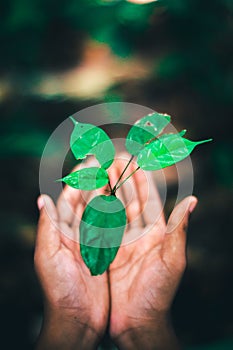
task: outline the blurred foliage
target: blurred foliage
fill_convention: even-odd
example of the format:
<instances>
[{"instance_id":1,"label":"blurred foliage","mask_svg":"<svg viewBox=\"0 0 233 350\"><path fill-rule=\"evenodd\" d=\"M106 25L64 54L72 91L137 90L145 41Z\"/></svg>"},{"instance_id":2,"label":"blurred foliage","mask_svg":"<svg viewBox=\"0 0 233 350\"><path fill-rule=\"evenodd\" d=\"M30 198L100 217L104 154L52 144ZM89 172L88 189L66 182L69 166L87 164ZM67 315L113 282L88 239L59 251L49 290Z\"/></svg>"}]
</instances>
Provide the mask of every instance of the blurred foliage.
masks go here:
<instances>
[{"instance_id":1,"label":"blurred foliage","mask_svg":"<svg viewBox=\"0 0 233 350\"><path fill-rule=\"evenodd\" d=\"M221 342L218 342L214 344L210 345L199 346L195 347L191 347L186 350L231 350L233 347L233 341L232 339L230 340L225 340Z\"/></svg>"},{"instance_id":2,"label":"blurred foliage","mask_svg":"<svg viewBox=\"0 0 233 350\"><path fill-rule=\"evenodd\" d=\"M146 96L149 100L162 91L187 89L206 105L214 105L217 115L220 109L231 108L233 99L233 44L233 6L231 0L208 0L204 2L200 0L163 0L140 6L126 1L76 0L65 1L25 0L1 1L0 8L0 43L1 47L0 64L0 71L10 84L10 90L13 95L30 95L35 87L42 71L58 71L77 66L83 56L83 48L87 39L91 38L109 46L114 53L120 57L128 57L139 56L142 60L147 57L154 58L153 68L149 78L143 82ZM39 154L41 147L38 143L46 138L46 132L41 129L35 137L35 146L28 140L22 140L14 134L14 122L11 118L12 131L13 135L1 138L1 148L10 153L16 148L13 141L10 147L6 147L6 143L18 139L19 147L16 153L29 153L27 145L31 144L31 154ZM109 87L102 100L106 101L118 99L129 100L130 95L119 86ZM35 133L34 116L28 116L26 135ZM213 112L212 123L217 123L217 118ZM7 126L2 132L8 134L10 130ZM230 113L225 119L230 120ZM205 122L210 122L208 117Z\"/></svg>"},{"instance_id":3,"label":"blurred foliage","mask_svg":"<svg viewBox=\"0 0 233 350\"><path fill-rule=\"evenodd\" d=\"M216 174L219 182L223 185L229 188L233 188L233 156L232 158L233 150L233 144L229 142L223 142L218 144L214 147L213 158L213 163L215 164L216 168Z\"/></svg>"},{"instance_id":4,"label":"blurred foliage","mask_svg":"<svg viewBox=\"0 0 233 350\"><path fill-rule=\"evenodd\" d=\"M0 60L0 65L6 70L12 70L12 64L15 69L39 69L42 67L64 68L74 64L81 53L82 43L87 34L102 42L108 43L115 52L122 55L128 54L133 46L138 34L141 35L146 30L148 23L148 19L152 11L154 5L149 4L139 9L137 5L123 1L107 4L95 1L87 0L54 1L38 0L31 1L27 0L13 0L2 2L0 10L0 25L2 53Z\"/></svg>"}]
</instances>

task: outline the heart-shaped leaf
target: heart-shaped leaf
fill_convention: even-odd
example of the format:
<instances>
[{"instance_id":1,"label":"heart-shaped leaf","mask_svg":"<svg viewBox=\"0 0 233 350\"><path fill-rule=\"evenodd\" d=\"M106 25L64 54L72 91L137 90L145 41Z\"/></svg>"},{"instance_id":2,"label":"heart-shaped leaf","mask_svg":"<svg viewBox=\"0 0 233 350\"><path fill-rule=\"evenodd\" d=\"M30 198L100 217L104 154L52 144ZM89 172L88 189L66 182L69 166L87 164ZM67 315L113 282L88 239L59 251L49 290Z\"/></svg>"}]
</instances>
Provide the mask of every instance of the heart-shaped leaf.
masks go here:
<instances>
[{"instance_id":1,"label":"heart-shaped leaf","mask_svg":"<svg viewBox=\"0 0 233 350\"><path fill-rule=\"evenodd\" d=\"M107 184L109 180L108 174L105 169L96 167L93 167L89 168L85 168L71 173L65 177L60 180L64 182L70 186L76 188L76 189L87 190L92 190L103 187L103 186Z\"/></svg>"},{"instance_id":2,"label":"heart-shaped leaf","mask_svg":"<svg viewBox=\"0 0 233 350\"><path fill-rule=\"evenodd\" d=\"M131 128L127 136L126 141L126 148L130 154L134 155L138 155L138 154L145 146L149 142L161 133L167 124L168 125L171 119L168 115L155 112L146 116L135 122L135 123Z\"/></svg>"},{"instance_id":3,"label":"heart-shaped leaf","mask_svg":"<svg viewBox=\"0 0 233 350\"><path fill-rule=\"evenodd\" d=\"M82 258L89 269L92 275L96 275L101 274L108 269L109 266L114 259L121 243L126 223L126 214L125 209L121 201L113 195L110 196L100 195L91 200L85 208L80 225L80 246Z\"/></svg>"},{"instance_id":4,"label":"heart-shaped leaf","mask_svg":"<svg viewBox=\"0 0 233 350\"><path fill-rule=\"evenodd\" d=\"M88 155L94 155L97 159L102 167L106 169L111 165L114 159L115 153L115 149L113 144L111 140L107 134L103 130L98 127L91 124L79 123L75 119L70 117L74 124L74 129L71 135L70 142L70 146L73 153L76 159L84 159Z\"/></svg>"},{"instance_id":5,"label":"heart-shaped leaf","mask_svg":"<svg viewBox=\"0 0 233 350\"><path fill-rule=\"evenodd\" d=\"M184 134L184 130L181 134L165 134L160 137L154 141L148 144L138 155L137 162L141 169L146 170L156 170L164 168L174 164L186 158L193 150L197 145L207 142L211 141L211 139L207 140L194 142L180 136Z\"/></svg>"}]
</instances>

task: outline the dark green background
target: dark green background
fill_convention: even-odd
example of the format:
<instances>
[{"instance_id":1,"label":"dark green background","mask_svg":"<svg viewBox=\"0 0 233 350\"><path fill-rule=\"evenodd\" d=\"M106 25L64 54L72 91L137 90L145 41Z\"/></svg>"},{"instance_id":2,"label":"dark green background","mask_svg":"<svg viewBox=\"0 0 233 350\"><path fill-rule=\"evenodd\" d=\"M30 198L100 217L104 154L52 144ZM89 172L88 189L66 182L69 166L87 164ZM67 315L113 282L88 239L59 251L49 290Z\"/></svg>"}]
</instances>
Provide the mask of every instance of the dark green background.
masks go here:
<instances>
[{"instance_id":1,"label":"dark green background","mask_svg":"<svg viewBox=\"0 0 233 350\"><path fill-rule=\"evenodd\" d=\"M214 142L201 146L192 156L195 174L194 194L199 197L199 205L192 217L188 236L190 257L188 267L173 307L173 319L179 337L187 347L205 344L218 344L213 349L232 349L233 328L232 305L233 283L232 236L232 198L233 172L232 149L233 75L233 0L162 0L146 5L135 5L124 1L56 0L3 0L0 4L0 109L1 120L0 143L1 169L1 196L0 291L1 349L31 349L40 326L42 315L42 296L33 268L33 253L37 219L36 199L39 193L38 178L40 156L46 141L50 134L65 118L83 108L102 102L117 101L138 103L159 111L172 115L175 126L188 129L188 138L196 140L212 137ZM41 94L38 85L42 77L52 77L79 67L84 58L84 47L91 40L108 49L117 61L138 59L149 72L143 79L140 74L123 79L113 79L100 95L94 93L82 98L65 92ZM167 211L171 210L177 189L173 185L168 188ZM210 349L204 345L200 349Z\"/></svg>"}]
</instances>

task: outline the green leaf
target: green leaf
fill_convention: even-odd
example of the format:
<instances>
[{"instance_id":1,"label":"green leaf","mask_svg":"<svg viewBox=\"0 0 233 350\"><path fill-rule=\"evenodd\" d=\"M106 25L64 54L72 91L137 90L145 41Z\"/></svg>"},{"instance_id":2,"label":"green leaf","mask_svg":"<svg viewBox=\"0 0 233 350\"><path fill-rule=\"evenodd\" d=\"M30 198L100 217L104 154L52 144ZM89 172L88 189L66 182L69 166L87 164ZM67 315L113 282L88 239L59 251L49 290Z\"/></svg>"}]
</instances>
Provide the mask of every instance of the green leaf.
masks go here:
<instances>
[{"instance_id":1,"label":"green leaf","mask_svg":"<svg viewBox=\"0 0 233 350\"><path fill-rule=\"evenodd\" d=\"M181 134L165 134L160 137L154 141L148 144L139 154L137 160L138 165L144 170L156 170L164 168L172 165L186 158L193 150L197 145L207 142L211 141L211 139L202 141L194 142L180 136L184 133L181 132Z\"/></svg>"},{"instance_id":2,"label":"green leaf","mask_svg":"<svg viewBox=\"0 0 233 350\"><path fill-rule=\"evenodd\" d=\"M178 133L181 137L185 135L187 131L188 130L184 129Z\"/></svg>"},{"instance_id":3,"label":"green leaf","mask_svg":"<svg viewBox=\"0 0 233 350\"><path fill-rule=\"evenodd\" d=\"M90 124L81 123L77 122L74 118L70 117L74 124L74 129L71 135L70 142L71 149L76 159L85 159L87 155L94 155L97 159L102 167L106 169L111 165L114 159L115 153L115 149L113 144L111 140L107 134L100 128Z\"/></svg>"},{"instance_id":4,"label":"green leaf","mask_svg":"<svg viewBox=\"0 0 233 350\"><path fill-rule=\"evenodd\" d=\"M108 269L109 266L114 259L121 243L126 223L126 214L125 209L121 201L113 195L108 196L100 195L91 200L85 208L80 225L80 245L82 258L89 269L92 275L96 275L101 274Z\"/></svg>"},{"instance_id":5,"label":"green leaf","mask_svg":"<svg viewBox=\"0 0 233 350\"><path fill-rule=\"evenodd\" d=\"M169 124L171 118L168 115L155 112L144 117L137 121L131 128L127 136L126 141L126 148L130 154L134 155L138 155L138 154L145 146L149 142L161 133L165 126Z\"/></svg>"},{"instance_id":6,"label":"green leaf","mask_svg":"<svg viewBox=\"0 0 233 350\"><path fill-rule=\"evenodd\" d=\"M76 189L87 190L92 190L103 187L103 186L107 184L109 180L108 174L105 169L96 167L92 167L90 168L86 168L73 172L60 180L64 182L70 186L76 188Z\"/></svg>"}]
</instances>

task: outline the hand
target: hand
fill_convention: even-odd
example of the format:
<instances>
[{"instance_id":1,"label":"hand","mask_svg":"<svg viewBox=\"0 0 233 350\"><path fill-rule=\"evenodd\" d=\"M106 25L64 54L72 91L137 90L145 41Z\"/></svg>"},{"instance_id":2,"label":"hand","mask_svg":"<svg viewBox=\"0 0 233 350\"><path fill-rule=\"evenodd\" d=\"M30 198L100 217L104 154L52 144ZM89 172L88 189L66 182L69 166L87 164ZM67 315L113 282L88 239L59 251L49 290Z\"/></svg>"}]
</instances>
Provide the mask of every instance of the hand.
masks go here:
<instances>
[{"instance_id":1,"label":"hand","mask_svg":"<svg viewBox=\"0 0 233 350\"><path fill-rule=\"evenodd\" d=\"M49 196L43 195L39 197L38 202L40 213L36 243L35 256L35 267L43 290L45 303L45 308L44 312L45 316L41 334L37 345L37 349L50 350L54 349L58 350L81 349L92 349L96 347L106 328L109 311L109 299L107 274L95 277L91 276L81 257L79 244L72 240L62 233L65 232L74 237L76 236L77 226L76 222L77 218L81 216L84 209L84 201L81 195L81 191L66 186L58 201L57 208Z\"/></svg>"},{"instance_id":2,"label":"hand","mask_svg":"<svg viewBox=\"0 0 233 350\"><path fill-rule=\"evenodd\" d=\"M117 346L121 349L159 349L170 350L180 349L179 345L169 320L169 311L174 297L186 265L186 256L185 252L187 227L189 214L193 211L198 200L191 196L186 198L175 207L166 225L159 196L152 179L149 174L149 186L143 173L140 169L130 178L129 183L121 187L118 194L122 199L126 199L127 215L129 222L129 228L125 234L125 238L129 241L138 237L133 243L121 246L115 260L110 266L109 275L111 299L110 334ZM118 164L112 172L112 183L116 182L126 163L118 160ZM148 200L150 209L140 214L145 206ZM127 172L130 173L136 168L131 164ZM128 207L127 202L132 192L133 194ZM144 231L148 231L145 235L141 235Z\"/></svg>"}]
</instances>

